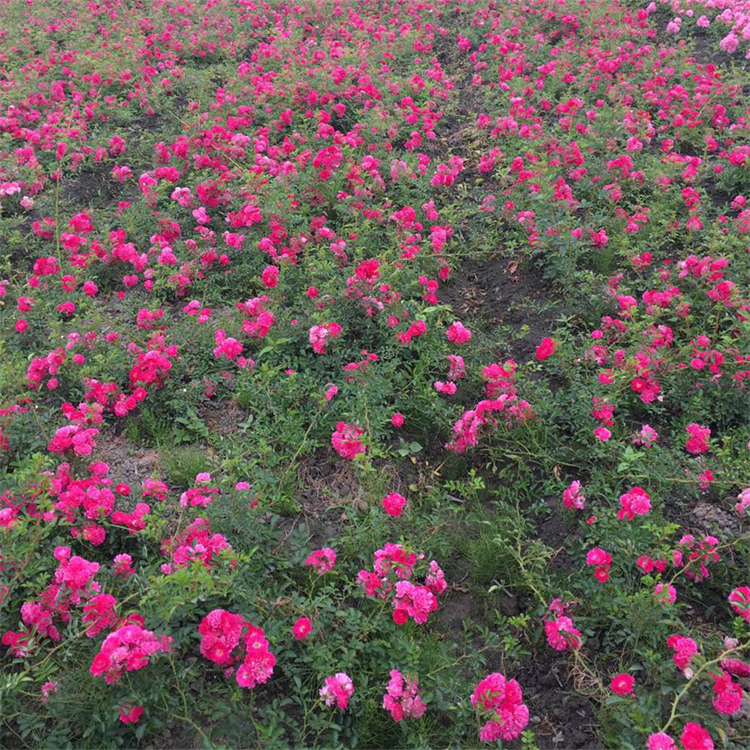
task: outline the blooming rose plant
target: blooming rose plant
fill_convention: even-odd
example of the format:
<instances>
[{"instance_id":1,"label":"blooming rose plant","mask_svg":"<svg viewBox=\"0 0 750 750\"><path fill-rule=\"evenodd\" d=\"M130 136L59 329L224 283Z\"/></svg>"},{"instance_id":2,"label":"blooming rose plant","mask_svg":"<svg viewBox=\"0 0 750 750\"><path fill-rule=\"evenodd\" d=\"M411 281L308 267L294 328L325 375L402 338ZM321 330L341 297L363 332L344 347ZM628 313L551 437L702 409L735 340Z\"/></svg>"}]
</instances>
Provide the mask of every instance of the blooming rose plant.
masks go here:
<instances>
[{"instance_id":1,"label":"blooming rose plant","mask_svg":"<svg viewBox=\"0 0 750 750\"><path fill-rule=\"evenodd\" d=\"M0 3L0 745L11 747L401 747L596 747L695 750L747 746L750 673L750 112L747 105L750 8L746 0L503 0L156 0L26 1Z\"/></svg>"}]
</instances>

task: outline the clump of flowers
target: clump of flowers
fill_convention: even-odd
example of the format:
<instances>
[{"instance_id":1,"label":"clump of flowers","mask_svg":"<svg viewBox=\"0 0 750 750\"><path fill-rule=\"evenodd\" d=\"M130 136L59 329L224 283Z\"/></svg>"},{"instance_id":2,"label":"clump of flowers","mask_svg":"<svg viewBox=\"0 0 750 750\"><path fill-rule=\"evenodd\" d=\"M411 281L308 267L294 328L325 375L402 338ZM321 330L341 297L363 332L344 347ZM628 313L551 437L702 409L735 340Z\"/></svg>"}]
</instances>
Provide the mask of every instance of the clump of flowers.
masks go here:
<instances>
[{"instance_id":1,"label":"clump of flowers","mask_svg":"<svg viewBox=\"0 0 750 750\"><path fill-rule=\"evenodd\" d=\"M275 655L269 651L269 644L262 629L254 626L248 622L244 638L245 656L243 662L237 667L236 682L240 687L252 689L257 685L264 683L271 677L276 661Z\"/></svg>"},{"instance_id":2,"label":"clump of flowers","mask_svg":"<svg viewBox=\"0 0 750 750\"><path fill-rule=\"evenodd\" d=\"M267 295L262 295L261 297L250 299L243 303L237 303L237 308L242 312L245 317L242 324L243 331L252 338L264 338L270 331L275 322L275 317L266 306L268 299Z\"/></svg>"},{"instance_id":3,"label":"clump of flowers","mask_svg":"<svg viewBox=\"0 0 750 750\"><path fill-rule=\"evenodd\" d=\"M580 481L575 480L563 491L563 505L569 510L583 510L586 502L586 498L582 490Z\"/></svg>"},{"instance_id":4,"label":"clump of flowers","mask_svg":"<svg viewBox=\"0 0 750 750\"><path fill-rule=\"evenodd\" d=\"M416 564L423 559L425 555L409 551L395 543L389 543L374 553L373 571L360 570L357 579L367 596L375 596L386 600L393 592L393 621L400 625L404 624L410 618L419 624L424 624L433 610L437 609L438 603L437 596L443 593L447 587L444 574L435 560L431 561L423 584L415 584L412 580Z\"/></svg>"},{"instance_id":5,"label":"clump of flowers","mask_svg":"<svg viewBox=\"0 0 750 750\"><path fill-rule=\"evenodd\" d=\"M709 448L709 440L711 433L710 429L692 422L686 429L688 435L685 448L689 454L698 455L708 452Z\"/></svg>"},{"instance_id":6,"label":"clump of flowers","mask_svg":"<svg viewBox=\"0 0 750 750\"><path fill-rule=\"evenodd\" d=\"M406 503L406 498L399 493L393 492L385 496L382 500L382 506L385 512L390 516L397 517L401 515Z\"/></svg>"},{"instance_id":7,"label":"clump of flowers","mask_svg":"<svg viewBox=\"0 0 750 750\"><path fill-rule=\"evenodd\" d=\"M744 692L740 684L733 681L729 673L722 670L720 674L714 674L710 675L714 681L713 688L713 696L712 703L717 712L731 716L739 712L742 704Z\"/></svg>"},{"instance_id":8,"label":"clump of flowers","mask_svg":"<svg viewBox=\"0 0 750 750\"><path fill-rule=\"evenodd\" d=\"M494 363L482 369L482 377L486 381L485 390L487 398L477 403L474 409L466 410L453 427L455 438L444 447L459 454L477 445L482 433L495 426L502 420L509 426L519 425L535 416L529 402L518 398L518 391L516 383L516 363L512 360L507 360L503 365Z\"/></svg>"},{"instance_id":9,"label":"clump of flowers","mask_svg":"<svg viewBox=\"0 0 750 750\"><path fill-rule=\"evenodd\" d=\"M476 446L482 433L486 428L496 426L499 420L497 415L501 415L505 422L512 425L522 422L532 417L533 413L527 401L518 401L513 397L503 393L498 399L480 401L473 409L465 411L463 416L453 425L454 439L444 447L458 454L464 453L470 447Z\"/></svg>"},{"instance_id":10,"label":"clump of flowers","mask_svg":"<svg viewBox=\"0 0 750 750\"><path fill-rule=\"evenodd\" d=\"M396 332L396 337L399 342L404 345L410 345L413 339L423 336L427 333L427 325L424 320L414 320L406 331L402 331Z\"/></svg>"},{"instance_id":11,"label":"clump of flowers","mask_svg":"<svg viewBox=\"0 0 750 750\"><path fill-rule=\"evenodd\" d=\"M513 679L507 680L505 676L499 673L492 673L479 682L471 697L471 703L477 710L482 724L479 734L480 740L484 742L510 741L518 737L529 723L529 709L523 702L523 692L517 681Z\"/></svg>"},{"instance_id":12,"label":"clump of flowers","mask_svg":"<svg viewBox=\"0 0 750 750\"><path fill-rule=\"evenodd\" d=\"M637 436L633 440L633 444L647 448L652 447L658 439L658 433L650 425L643 425Z\"/></svg>"},{"instance_id":13,"label":"clump of flowers","mask_svg":"<svg viewBox=\"0 0 750 750\"><path fill-rule=\"evenodd\" d=\"M374 554L374 573L388 583L389 576L394 575L399 579L405 580L411 578L415 566L418 560L423 559L424 555L405 549L402 545L395 543L386 543L383 548L377 550Z\"/></svg>"},{"instance_id":14,"label":"clump of flowers","mask_svg":"<svg viewBox=\"0 0 750 750\"><path fill-rule=\"evenodd\" d=\"M147 517L151 511L151 507L146 503L137 503L132 512L116 511L112 513L111 519L113 523L127 527L130 534L135 534L145 529L147 525Z\"/></svg>"},{"instance_id":15,"label":"clump of flowers","mask_svg":"<svg viewBox=\"0 0 750 750\"><path fill-rule=\"evenodd\" d=\"M612 434L610 430L605 427L600 426L595 428L593 433L596 438L602 442L607 442L611 438Z\"/></svg>"},{"instance_id":16,"label":"clump of flowers","mask_svg":"<svg viewBox=\"0 0 750 750\"><path fill-rule=\"evenodd\" d=\"M212 503L219 494L219 488L208 486L211 481L211 474L204 472L197 475L195 481L195 486L183 492L180 498L180 504L182 508L202 507L206 507Z\"/></svg>"},{"instance_id":17,"label":"clump of flowers","mask_svg":"<svg viewBox=\"0 0 750 750\"><path fill-rule=\"evenodd\" d=\"M654 595L659 603L663 605L676 603L677 598L677 592L675 587L669 583L657 583L654 589Z\"/></svg>"},{"instance_id":18,"label":"clump of flowers","mask_svg":"<svg viewBox=\"0 0 750 750\"><path fill-rule=\"evenodd\" d=\"M366 453L366 448L359 438L364 432L364 430L355 425L350 425L342 421L337 423L336 428L331 437L331 443L333 447L340 456L347 460L354 460L357 456Z\"/></svg>"},{"instance_id":19,"label":"clump of flowers","mask_svg":"<svg viewBox=\"0 0 750 750\"><path fill-rule=\"evenodd\" d=\"M231 337L227 337L224 330L220 329L215 332L215 340L216 346L213 351L214 356L218 359L223 359L228 361L232 361L238 358L243 352L244 347L241 342Z\"/></svg>"},{"instance_id":20,"label":"clump of flowers","mask_svg":"<svg viewBox=\"0 0 750 750\"><path fill-rule=\"evenodd\" d=\"M177 569L188 567L193 561L198 560L206 568L211 570L222 554L228 556L230 566L236 565L236 560L231 557L232 548L223 535L211 532L210 524L207 519L196 518L188 527L182 536L176 536L166 540L162 544L162 551L171 558L171 562L161 565L161 571L167 575L171 574Z\"/></svg>"},{"instance_id":21,"label":"clump of flowers","mask_svg":"<svg viewBox=\"0 0 750 750\"><path fill-rule=\"evenodd\" d=\"M54 499L54 514L47 517L50 521L59 513L67 523L71 524L70 534L74 537L82 537L95 546L101 545L106 540L106 531L99 522L115 514L115 496L111 489L111 480L106 476L109 470L108 465L102 462L95 462L86 467L90 476L78 478L72 474L70 465L66 463L59 464L54 474L48 472L49 482L49 493ZM114 516L114 522L118 522Z\"/></svg>"},{"instance_id":22,"label":"clump of flowers","mask_svg":"<svg viewBox=\"0 0 750 750\"><path fill-rule=\"evenodd\" d=\"M598 581L605 583L609 578L609 572L612 562L612 555L601 548L594 548L587 553L586 562L587 565L595 568L594 574Z\"/></svg>"},{"instance_id":23,"label":"clump of flowers","mask_svg":"<svg viewBox=\"0 0 750 750\"><path fill-rule=\"evenodd\" d=\"M714 746L710 733L706 729L696 722L686 723L680 739L685 750L713 750Z\"/></svg>"},{"instance_id":24,"label":"clump of flowers","mask_svg":"<svg viewBox=\"0 0 750 750\"><path fill-rule=\"evenodd\" d=\"M743 679L750 678L750 665L736 658L728 658L721 660L720 665L721 669L736 677ZM732 638L725 638L724 644L726 648L733 648L737 646L737 640Z\"/></svg>"},{"instance_id":25,"label":"clump of flowers","mask_svg":"<svg viewBox=\"0 0 750 750\"><path fill-rule=\"evenodd\" d=\"M698 651L697 643L691 638L678 634L674 634L667 639L667 645L674 650L673 661L676 667L684 672L689 668L693 657Z\"/></svg>"},{"instance_id":26,"label":"clump of flowers","mask_svg":"<svg viewBox=\"0 0 750 750\"><path fill-rule=\"evenodd\" d=\"M437 609L438 603L437 599L428 586L415 585L409 581L399 581L396 585L396 591L393 603L394 608L393 615L394 622L400 625L404 624L410 617L418 624L426 623L430 613Z\"/></svg>"},{"instance_id":27,"label":"clump of flowers","mask_svg":"<svg viewBox=\"0 0 750 750\"><path fill-rule=\"evenodd\" d=\"M168 493L168 485L163 481L149 477L144 480L142 487L142 493L143 497L152 497L161 502L165 500Z\"/></svg>"},{"instance_id":28,"label":"clump of flowers","mask_svg":"<svg viewBox=\"0 0 750 750\"><path fill-rule=\"evenodd\" d=\"M621 673L614 676L610 684L611 691L620 696L628 695L632 693L635 685L635 678L626 673Z\"/></svg>"},{"instance_id":29,"label":"clump of flowers","mask_svg":"<svg viewBox=\"0 0 750 750\"><path fill-rule=\"evenodd\" d=\"M95 438L99 434L99 430L95 428L88 428L79 424L71 424L58 429L49 444L47 448L50 452L57 453L71 452L77 456L90 456L96 446L96 442Z\"/></svg>"},{"instance_id":30,"label":"clump of flowers","mask_svg":"<svg viewBox=\"0 0 750 750\"><path fill-rule=\"evenodd\" d=\"M314 352L318 354L325 354L327 343L331 340L339 338L343 329L339 324L334 322L325 324L312 326L309 331L309 340Z\"/></svg>"},{"instance_id":31,"label":"clump of flowers","mask_svg":"<svg viewBox=\"0 0 750 750\"><path fill-rule=\"evenodd\" d=\"M330 707L336 704L341 711L345 710L354 691L353 683L350 677L345 673L341 672L326 678L323 685L320 690L319 695L326 705Z\"/></svg>"},{"instance_id":32,"label":"clump of flowers","mask_svg":"<svg viewBox=\"0 0 750 750\"><path fill-rule=\"evenodd\" d=\"M272 674L276 661L275 656L269 651L269 644L262 629L254 626L241 615L221 609L215 609L203 618L198 629L202 637L200 649L203 656L223 667L230 668L240 660L235 676L237 684L244 688L252 688L267 681ZM242 641L245 652L244 657L235 651Z\"/></svg>"},{"instance_id":33,"label":"clump of flowers","mask_svg":"<svg viewBox=\"0 0 750 750\"><path fill-rule=\"evenodd\" d=\"M688 534L683 536L678 543L678 549L673 550L672 557L675 568L682 568L682 572L687 578L700 582L710 577L709 566L713 563L718 562L720 558L716 550L720 540L708 534L698 543L693 535Z\"/></svg>"},{"instance_id":34,"label":"clump of flowers","mask_svg":"<svg viewBox=\"0 0 750 750\"><path fill-rule=\"evenodd\" d=\"M120 706L119 719L123 724L131 724L138 723L144 711L144 707L139 705L134 705L127 703Z\"/></svg>"},{"instance_id":35,"label":"clump of flowers","mask_svg":"<svg viewBox=\"0 0 750 750\"><path fill-rule=\"evenodd\" d=\"M116 601L115 597L109 594L97 594L89 599L89 601L84 605L82 621L87 627L85 632L88 637L93 638L116 623L118 620L115 610Z\"/></svg>"},{"instance_id":36,"label":"clump of flowers","mask_svg":"<svg viewBox=\"0 0 750 750\"><path fill-rule=\"evenodd\" d=\"M446 331L446 336L451 343L461 344L469 342L472 336L471 331L465 327L460 321L455 321Z\"/></svg>"},{"instance_id":37,"label":"clump of flowers","mask_svg":"<svg viewBox=\"0 0 750 750\"><path fill-rule=\"evenodd\" d=\"M437 392L446 395L455 395L457 388L456 384L452 382L435 381L433 386Z\"/></svg>"},{"instance_id":38,"label":"clump of flowers","mask_svg":"<svg viewBox=\"0 0 750 750\"><path fill-rule=\"evenodd\" d=\"M159 652L168 652L173 638L166 636L156 637L153 632L144 629L140 626L135 624L126 624L108 635L102 644L100 651L94 658L90 668L91 674L95 676L103 676L108 684L113 684L119 681L123 671L137 671L148 665L151 656Z\"/></svg>"},{"instance_id":39,"label":"clump of flowers","mask_svg":"<svg viewBox=\"0 0 750 750\"><path fill-rule=\"evenodd\" d=\"M466 367L463 358L459 355L449 355L447 357L449 364L448 380L452 382L462 379L466 377Z\"/></svg>"},{"instance_id":40,"label":"clump of flowers","mask_svg":"<svg viewBox=\"0 0 750 750\"><path fill-rule=\"evenodd\" d=\"M582 642L582 633L575 626L573 621L567 614L568 609L574 603L570 602L563 603L561 599L555 598L549 606L550 614L543 617L545 634L549 645L554 649L559 651L574 650L580 647Z\"/></svg>"},{"instance_id":41,"label":"clump of flowers","mask_svg":"<svg viewBox=\"0 0 750 750\"><path fill-rule=\"evenodd\" d=\"M305 565L312 568L317 574L322 575L328 572L334 568L336 561L336 553L331 547L326 547L321 549L313 551L305 560Z\"/></svg>"},{"instance_id":42,"label":"clump of flowers","mask_svg":"<svg viewBox=\"0 0 750 750\"><path fill-rule=\"evenodd\" d=\"M67 624L71 619L71 608L84 604L84 622L98 621L97 611L101 610L102 627L90 626L93 635L112 625L117 620L110 611L115 602L114 597L106 597L99 602L95 601L101 587L95 578L100 568L99 564L71 554L71 548L60 546L55 548L54 555L59 564L54 575L54 581L44 589L38 599L32 599L23 603L20 612L23 626L18 632L6 631L2 637L2 643L8 647L12 656L19 658L26 658L39 643L41 638L49 638L54 641L61 641L61 635L56 623ZM2 567L2 558L0 554L0 570Z\"/></svg>"},{"instance_id":43,"label":"clump of flowers","mask_svg":"<svg viewBox=\"0 0 750 750\"><path fill-rule=\"evenodd\" d=\"M66 547L56 547L54 555L60 564L54 574L55 583L65 586L73 603L79 604L82 596L86 595L91 591L98 591L98 584L93 580L100 567L98 563L88 561L81 557L76 555L71 556L71 550Z\"/></svg>"},{"instance_id":44,"label":"clump of flowers","mask_svg":"<svg viewBox=\"0 0 750 750\"><path fill-rule=\"evenodd\" d=\"M618 518L621 520L632 521L637 516L645 516L651 511L651 504L649 494L643 489L639 487L635 487L620 496L620 503L621 507L618 513Z\"/></svg>"},{"instance_id":45,"label":"clump of flowers","mask_svg":"<svg viewBox=\"0 0 750 750\"><path fill-rule=\"evenodd\" d=\"M745 586L736 588L729 595L728 600L733 610L737 614L748 623L750 623L750 587Z\"/></svg>"},{"instance_id":46,"label":"clump of flowers","mask_svg":"<svg viewBox=\"0 0 750 750\"><path fill-rule=\"evenodd\" d=\"M404 676L399 670L393 669L390 673L390 679L383 697L383 706L391 715L394 721L399 722L405 719L417 719L424 715L427 708L421 697L416 677Z\"/></svg>"},{"instance_id":47,"label":"clump of flowers","mask_svg":"<svg viewBox=\"0 0 750 750\"><path fill-rule=\"evenodd\" d=\"M58 690L59 686L58 681L48 681L42 685L41 692L41 702L44 703L48 702L50 696L56 694Z\"/></svg>"},{"instance_id":48,"label":"clump of flowers","mask_svg":"<svg viewBox=\"0 0 750 750\"><path fill-rule=\"evenodd\" d=\"M665 558L659 558L655 559L648 555L643 555L635 562L642 574L649 574L655 570L661 573L665 572L669 561Z\"/></svg>"},{"instance_id":49,"label":"clump of flowers","mask_svg":"<svg viewBox=\"0 0 750 750\"><path fill-rule=\"evenodd\" d=\"M551 338L544 338L540 344L536 347L535 354L536 359L540 361L544 361L554 354L555 350L555 341Z\"/></svg>"},{"instance_id":50,"label":"clump of flowers","mask_svg":"<svg viewBox=\"0 0 750 750\"><path fill-rule=\"evenodd\" d=\"M675 740L669 735L660 731L659 733L654 733L649 736L647 743L648 750L677 750L676 747Z\"/></svg>"},{"instance_id":51,"label":"clump of flowers","mask_svg":"<svg viewBox=\"0 0 750 750\"><path fill-rule=\"evenodd\" d=\"M304 640L310 633L312 629L311 621L306 617L300 617L295 622L292 629L295 640Z\"/></svg>"},{"instance_id":52,"label":"clump of flowers","mask_svg":"<svg viewBox=\"0 0 750 750\"><path fill-rule=\"evenodd\" d=\"M201 654L206 658L221 666L229 666L234 662L235 658L232 651L239 645L244 627L246 623L242 615L234 614L222 609L215 609L203 618L198 629L202 637L200 647Z\"/></svg>"}]
</instances>

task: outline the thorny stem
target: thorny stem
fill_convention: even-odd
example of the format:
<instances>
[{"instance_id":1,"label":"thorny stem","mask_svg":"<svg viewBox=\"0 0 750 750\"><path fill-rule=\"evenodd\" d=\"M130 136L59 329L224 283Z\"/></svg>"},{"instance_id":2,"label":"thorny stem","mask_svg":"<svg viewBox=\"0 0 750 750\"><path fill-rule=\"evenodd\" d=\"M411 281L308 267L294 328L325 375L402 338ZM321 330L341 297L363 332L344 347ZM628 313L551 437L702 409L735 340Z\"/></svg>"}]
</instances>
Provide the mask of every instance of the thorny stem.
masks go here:
<instances>
[{"instance_id":1,"label":"thorny stem","mask_svg":"<svg viewBox=\"0 0 750 750\"><path fill-rule=\"evenodd\" d=\"M175 719L183 721L187 723L195 729L201 736L208 745L213 749L214 745L210 738L203 730L203 729L190 718L181 714L175 713L165 706L165 709L168 715Z\"/></svg>"},{"instance_id":2,"label":"thorny stem","mask_svg":"<svg viewBox=\"0 0 750 750\"><path fill-rule=\"evenodd\" d=\"M659 731L665 733L676 719L678 707L680 702L700 675L708 668L719 663L725 659L731 654L740 652L750 647L750 640L742 644L723 652L716 658L706 662L700 667L696 671L674 698L671 709L669 718L666 723Z\"/></svg>"},{"instance_id":3,"label":"thorny stem","mask_svg":"<svg viewBox=\"0 0 750 750\"><path fill-rule=\"evenodd\" d=\"M302 451L306 446L306 442L309 435L315 423L311 422L302 439L297 450L290 461L289 466L286 470L284 474L284 480L285 480L290 471L296 466L298 457Z\"/></svg>"},{"instance_id":4,"label":"thorny stem","mask_svg":"<svg viewBox=\"0 0 750 750\"><path fill-rule=\"evenodd\" d=\"M466 654L459 656L454 662L438 667L427 674L426 677L430 677L446 669L450 669L454 668L462 661L469 658L472 658L490 649L490 646L485 646Z\"/></svg>"},{"instance_id":5,"label":"thorny stem","mask_svg":"<svg viewBox=\"0 0 750 750\"><path fill-rule=\"evenodd\" d=\"M576 666L588 676L591 681L595 684L600 700L603 700L607 694L601 679L597 673L590 667L582 653L582 649L580 648L573 648L572 651Z\"/></svg>"},{"instance_id":6,"label":"thorny stem","mask_svg":"<svg viewBox=\"0 0 750 750\"><path fill-rule=\"evenodd\" d=\"M185 715L181 715L173 712L169 708L165 702L165 708L168 714L174 718L182 720L190 724L201 736L212 749L214 747L213 743L208 735L204 732L202 728L189 717L189 709L186 695L182 689L179 678L176 671L173 658L170 657L169 662L175 678L175 686L182 700L183 708Z\"/></svg>"},{"instance_id":7,"label":"thorny stem","mask_svg":"<svg viewBox=\"0 0 750 750\"><path fill-rule=\"evenodd\" d=\"M524 560L524 556L522 546L522 536L520 528L517 527L515 538L516 544L514 549L510 549L518 565L526 584L533 592L542 606L546 608L547 602L547 598L543 596L534 583L532 577L526 567ZM522 516L520 508L520 501L517 497L516 502L516 513L520 519Z\"/></svg>"},{"instance_id":8,"label":"thorny stem","mask_svg":"<svg viewBox=\"0 0 750 750\"><path fill-rule=\"evenodd\" d=\"M732 549L738 543L750 540L750 536L746 535L740 535L731 542L725 543L712 548L712 551L716 552L727 549ZM699 557L693 560L689 560L687 563L677 570L669 581L669 583L673 583L680 575L687 572L693 564L701 562L702 558Z\"/></svg>"}]
</instances>

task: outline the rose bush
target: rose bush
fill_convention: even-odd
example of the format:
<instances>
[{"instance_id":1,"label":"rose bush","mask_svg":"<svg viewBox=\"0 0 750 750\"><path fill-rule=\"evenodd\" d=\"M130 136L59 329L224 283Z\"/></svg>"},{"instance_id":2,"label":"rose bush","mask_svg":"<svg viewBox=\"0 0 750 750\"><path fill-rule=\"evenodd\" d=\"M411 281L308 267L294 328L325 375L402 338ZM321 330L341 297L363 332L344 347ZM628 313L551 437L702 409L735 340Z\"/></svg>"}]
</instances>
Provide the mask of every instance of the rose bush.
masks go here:
<instances>
[{"instance_id":1,"label":"rose bush","mask_svg":"<svg viewBox=\"0 0 750 750\"><path fill-rule=\"evenodd\" d=\"M248 746L437 747L495 744L674 748L745 747L750 683L750 287L747 71L729 61L746 47L747 8L740 4L520 1L311 0L294 4L244 1L50 4L31 0L0 6L3 107L0 116L0 687L2 742L10 747Z\"/></svg>"}]
</instances>

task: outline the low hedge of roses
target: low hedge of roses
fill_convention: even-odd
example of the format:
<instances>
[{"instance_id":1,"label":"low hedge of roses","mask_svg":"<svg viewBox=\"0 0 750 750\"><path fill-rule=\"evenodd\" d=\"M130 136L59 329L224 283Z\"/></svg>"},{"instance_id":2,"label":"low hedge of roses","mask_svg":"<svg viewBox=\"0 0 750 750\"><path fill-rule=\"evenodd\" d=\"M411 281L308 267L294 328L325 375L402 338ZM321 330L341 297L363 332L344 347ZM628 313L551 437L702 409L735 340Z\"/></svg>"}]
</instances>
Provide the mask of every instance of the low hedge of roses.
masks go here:
<instances>
[{"instance_id":1,"label":"low hedge of roses","mask_svg":"<svg viewBox=\"0 0 750 750\"><path fill-rule=\"evenodd\" d=\"M692 750L746 747L750 737L750 130L744 50L747 7L734 5L532 0L311 0L294 4L244 0L44 3L1 4L0 208L0 736L7 747L323 747L574 746Z\"/></svg>"}]
</instances>

